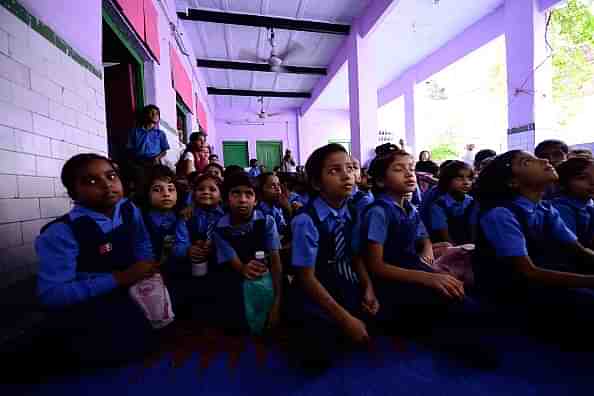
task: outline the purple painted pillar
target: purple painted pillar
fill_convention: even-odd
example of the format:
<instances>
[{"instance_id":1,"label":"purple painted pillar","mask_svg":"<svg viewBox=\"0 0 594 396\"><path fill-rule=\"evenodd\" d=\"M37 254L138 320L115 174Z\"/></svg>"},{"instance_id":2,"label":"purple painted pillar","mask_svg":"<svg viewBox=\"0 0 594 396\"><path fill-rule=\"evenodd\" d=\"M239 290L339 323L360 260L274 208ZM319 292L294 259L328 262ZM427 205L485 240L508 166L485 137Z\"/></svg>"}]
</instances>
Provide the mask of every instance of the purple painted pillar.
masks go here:
<instances>
[{"instance_id":1,"label":"purple painted pillar","mask_svg":"<svg viewBox=\"0 0 594 396\"><path fill-rule=\"evenodd\" d=\"M377 111L378 107L377 84L375 77L374 61L375 57L368 37L364 38L355 33L349 37L348 70L350 112L351 140L352 154L364 164L372 154L377 142L378 128L378 122Z\"/></svg>"},{"instance_id":2,"label":"purple painted pillar","mask_svg":"<svg viewBox=\"0 0 594 396\"><path fill-rule=\"evenodd\" d=\"M548 92L547 83L550 87L550 65L541 64L546 58L544 36L544 30L546 23L545 13L540 11L540 2L536 0L506 0L504 11L504 20L506 40L507 71L508 87L508 149L516 149L533 150L535 142L535 129L544 126L537 123L537 107L541 118L549 114L539 103L544 99L540 93ZM542 119L544 125L549 123ZM535 72L536 67L540 68Z\"/></svg>"},{"instance_id":3,"label":"purple painted pillar","mask_svg":"<svg viewBox=\"0 0 594 396\"><path fill-rule=\"evenodd\" d=\"M404 89L404 98L405 120L405 144L410 148L411 154L416 157L416 146L415 121L414 94L414 83L412 82Z\"/></svg>"}]
</instances>

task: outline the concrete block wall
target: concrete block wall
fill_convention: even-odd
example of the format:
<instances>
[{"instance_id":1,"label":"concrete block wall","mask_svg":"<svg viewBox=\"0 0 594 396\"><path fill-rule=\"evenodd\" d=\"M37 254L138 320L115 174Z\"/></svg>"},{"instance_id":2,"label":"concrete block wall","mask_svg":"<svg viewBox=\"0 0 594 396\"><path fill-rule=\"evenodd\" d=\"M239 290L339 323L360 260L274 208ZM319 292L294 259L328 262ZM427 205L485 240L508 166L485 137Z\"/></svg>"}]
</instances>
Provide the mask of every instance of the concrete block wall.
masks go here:
<instances>
[{"instance_id":1,"label":"concrete block wall","mask_svg":"<svg viewBox=\"0 0 594 396\"><path fill-rule=\"evenodd\" d=\"M28 24L0 5L0 288L37 271L33 244L41 227L54 218L68 211L72 204L59 180L61 168L65 160L78 153L87 152L107 153L107 140L105 122L105 99L102 79L78 63Z\"/></svg>"}]
</instances>

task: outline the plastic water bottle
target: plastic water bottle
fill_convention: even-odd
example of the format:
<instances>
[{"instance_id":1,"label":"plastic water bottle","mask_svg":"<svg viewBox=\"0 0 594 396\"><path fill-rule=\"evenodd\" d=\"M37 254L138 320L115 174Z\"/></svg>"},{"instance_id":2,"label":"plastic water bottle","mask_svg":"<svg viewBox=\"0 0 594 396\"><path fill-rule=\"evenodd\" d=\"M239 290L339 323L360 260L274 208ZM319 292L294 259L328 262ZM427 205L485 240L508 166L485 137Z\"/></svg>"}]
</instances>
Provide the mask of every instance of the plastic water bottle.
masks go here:
<instances>
[{"instance_id":1,"label":"plastic water bottle","mask_svg":"<svg viewBox=\"0 0 594 396\"><path fill-rule=\"evenodd\" d=\"M205 276L208 272L208 259L206 258L200 261L194 260L192 260L192 275L196 277L200 277Z\"/></svg>"}]
</instances>

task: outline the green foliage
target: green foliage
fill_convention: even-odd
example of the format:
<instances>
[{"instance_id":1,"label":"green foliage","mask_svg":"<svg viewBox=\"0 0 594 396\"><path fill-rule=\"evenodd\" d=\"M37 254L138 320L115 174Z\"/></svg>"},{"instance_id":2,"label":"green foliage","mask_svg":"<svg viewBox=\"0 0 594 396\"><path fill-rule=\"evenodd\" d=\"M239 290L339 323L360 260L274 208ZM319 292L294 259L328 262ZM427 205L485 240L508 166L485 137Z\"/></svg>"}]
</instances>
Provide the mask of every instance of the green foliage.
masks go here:
<instances>
[{"instance_id":1,"label":"green foliage","mask_svg":"<svg viewBox=\"0 0 594 396\"><path fill-rule=\"evenodd\" d=\"M431 149L431 157L433 161L440 162L451 159L454 159L458 157L458 154L456 150L456 145L453 143L442 143L435 146Z\"/></svg>"}]
</instances>

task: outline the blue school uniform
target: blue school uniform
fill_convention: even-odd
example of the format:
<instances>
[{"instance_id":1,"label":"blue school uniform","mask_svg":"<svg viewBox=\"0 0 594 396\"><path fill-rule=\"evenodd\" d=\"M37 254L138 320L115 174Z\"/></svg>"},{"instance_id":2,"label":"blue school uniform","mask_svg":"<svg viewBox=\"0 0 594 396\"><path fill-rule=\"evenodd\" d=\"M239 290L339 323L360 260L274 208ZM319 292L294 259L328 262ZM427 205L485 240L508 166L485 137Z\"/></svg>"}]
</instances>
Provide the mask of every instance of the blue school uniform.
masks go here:
<instances>
[{"instance_id":1,"label":"blue school uniform","mask_svg":"<svg viewBox=\"0 0 594 396\"><path fill-rule=\"evenodd\" d=\"M289 196L289 203L292 204L295 202L297 202L304 206L309 202L309 195L308 193L304 193L300 194L293 192L291 192Z\"/></svg>"},{"instance_id":2,"label":"blue school uniform","mask_svg":"<svg viewBox=\"0 0 594 396\"><path fill-rule=\"evenodd\" d=\"M170 254L171 250L164 252L165 241L172 248L174 244L178 219L176 215L173 211L162 212L158 211L151 211L144 214L144 222L150 237L155 258L159 261L168 259L163 257L163 254Z\"/></svg>"},{"instance_id":3,"label":"blue school uniform","mask_svg":"<svg viewBox=\"0 0 594 396\"><path fill-rule=\"evenodd\" d=\"M592 243L594 238L594 201L591 199L583 201L566 196L562 196L552 201L553 206L559 211L561 217L566 225L578 238L581 244L587 247L592 247Z\"/></svg>"},{"instance_id":4,"label":"blue school uniform","mask_svg":"<svg viewBox=\"0 0 594 396\"><path fill-rule=\"evenodd\" d=\"M279 235L283 237L287 235L288 230L288 226L282 209L276 206L267 203L262 201L260 201L257 206L257 209L265 215L270 216L274 219Z\"/></svg>"},{"instance_id":5,"label":"blue school uniform","mask_svg":"<svg viewBox=\"0 0 594 396\"><path fill-rule=\"evenodd\" d=\"M507 308L508 312L519 314L514 320L521 321L545 320L541 330L554 329L556 338L569 328L573 338L577 335L577 329L587 329L589 339L594 323L584 312L591 312L594 307L594 292L587 289L573 289L543 286L529 283L522 277L503 259L511 257L529 256L536 266L565 271L567 263L550 263L550 257L558 257L550 252L562 244L576 243L577 238L567 227L554 207L547 202L535 203L521 196L480 214L475 254L473 261L475 280L478 292Z\"/></svg>"},{"instance_id":6,"label":"blue school uniform","mask_svg":"<svg viewBox=\"0 0 594 396\"><path fill-rule=\"evenodd\" d=\"M197 207L194 209L192 217L188 221L178 223L176 231L176 241L174 250L174 254L178 257L187 257L187 252L192 243L198 240L206 240L213 237L208 234L212 228L213 232L218 222L225 214L221 206L217 206L216 208L210 209L204 209Z\"/></svg>"},{"instance_id":7,"label":"blue school uniform","mask_svg":"<svg viewBox=\"0 0 594 396\"><path fill-rule=\"evenodd\" d=\"M112 272L125 270L138 260L154 260L154 253L140 212L128 199L122 199L116 204L112 218L77 204L70 212L45 226L36 241L36 250L39 258L38 295L43 304L54 311L55 315L50 331L67 352L75 353L81 360L124 360L143 353L149 348L152 331L149 323L138 306L127 294L127 290L118 288Z\"/></svg>"},{"instance_id":8,"label":"blue school uniform","mask_svg":"<svg viewBox=\"0 0 594 396\"><path fill-rule=\"evenodd\" d=\"M425 211L426 216L423 219L431 234L442 229L448 229L449 236L455 245L458 245L472 242L472 237L471 233L472 225L472 214L474 199L466 193L462 201L458 201L448 193L446 193L435 199Z\"/></svg>"},{"instance_id":9,"label":"blue school uniform","mask_svg":"<svg viewBox=\"0 0 594 396\"><path fill-rule=\"evenodd\" d=\"M258 167L250 167L249 171L248 172L249 176L253 178L257 178L261 173L261 169Z\"/></svg>"},{"instance_id":10,"label":"blue school uniform","mask_svg":"<svg viewBox=\"0 0 594 396\"><path fill-rule=\"evenodd\" d=\"M218 288L219 293L216 301L213 305L217 308L213 320L228 328L247 330L248 326L246 321L243 288L244 276L232 268L228 263L236 257L245 265L254 258L256 251L262 251L269 253L280 248L280 240L273 217L265 215L258 210L253 210L251 219L247 222L235 226L231 225L231 218L229 213L224 215L218 222L213 235L213 240L215 244L217 265L213 269L212 284Z\"/></svg>"},{"instance_id":11,"label":"blue school uniform","mask_svg":"<svg viewBox=\"0 0 594 396\"><path fill-rule=\"evenodd\" d=\"M170 149L165 133L161 130L155 127L148 130L140 127L131 130L128 140L127 147L132 153L136 159L147 160L154 158L161 153Z\"/></svg>"}]
</instances>

